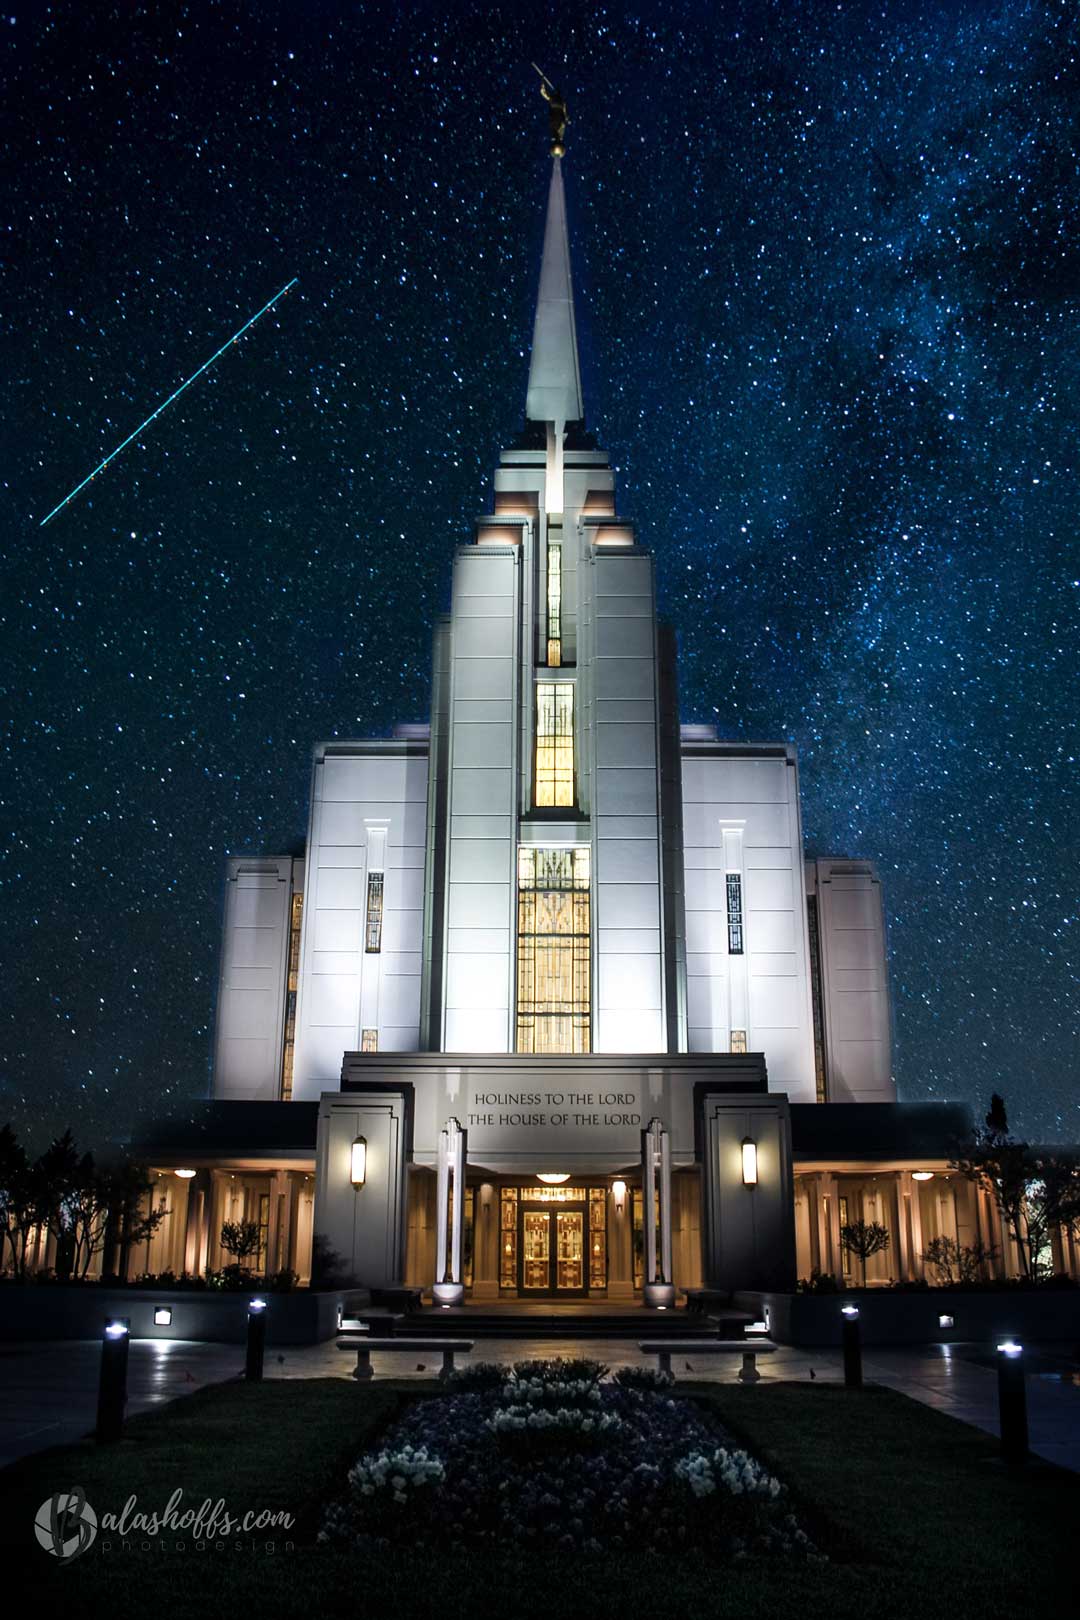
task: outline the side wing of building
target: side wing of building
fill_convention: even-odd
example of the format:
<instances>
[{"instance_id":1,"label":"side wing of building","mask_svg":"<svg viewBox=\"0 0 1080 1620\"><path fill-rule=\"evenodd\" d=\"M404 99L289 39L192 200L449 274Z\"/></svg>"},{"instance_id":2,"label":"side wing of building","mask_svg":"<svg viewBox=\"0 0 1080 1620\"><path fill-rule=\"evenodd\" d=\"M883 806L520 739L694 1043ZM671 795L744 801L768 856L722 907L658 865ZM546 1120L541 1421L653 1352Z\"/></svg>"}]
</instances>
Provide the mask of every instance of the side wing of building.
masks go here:
<instances>
[{"instance_id":1,"label":"side wing of building","mask_svg":"<svg viewBox=\"0 0 1080 1620\"><path fill-rule=\"evenodd\" d=\"M415 1051L419 1044L428 764L427 728L415 728L415 734L386 740L334 742L318 746L315 754L310 812L292 1096L304 1100L338 1087L343 1051Z\"/></svg>"},{"instance_id":2,"label":"side wing of building","mask_svg":"<svg viewBox=\"0 0 1080 1620\"><path fill-rule=\"evenodd\" d=\"M716 741L709 727L683 727L682 752L688 1044L689 1052L764 1052L771 1090L786 1092L793 1101L814 1101L817 1094L797 768L794 748L784 745L746 745Z\"/></svg>"},{"instance_id":3,"label":"side wing of building","mask_svg":"<svg viewBox=\"0 0 1080 1620\"><path fill-rule=\"evenodd\" d=\"M870 861L821 856L805 863L818 1067L824 1066L826 1099L831 1102L895 1102L896 1096L892 1073L891 1014L882 887L876 869Z\"/></svg>"}]
</instances>

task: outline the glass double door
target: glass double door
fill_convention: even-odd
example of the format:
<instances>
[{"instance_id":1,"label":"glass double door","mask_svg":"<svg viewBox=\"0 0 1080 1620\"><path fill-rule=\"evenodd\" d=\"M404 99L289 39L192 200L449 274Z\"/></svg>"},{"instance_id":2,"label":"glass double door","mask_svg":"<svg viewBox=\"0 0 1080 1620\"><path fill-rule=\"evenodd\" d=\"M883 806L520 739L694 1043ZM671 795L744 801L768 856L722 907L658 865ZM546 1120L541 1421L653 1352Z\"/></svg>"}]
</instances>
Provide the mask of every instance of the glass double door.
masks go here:
<instances>
[{"instance_id":1,"label":"glass double door","mask_svg":"<svg viewBox=\"0 0 1080 1620\"><path fill-rule=\"evenodd\" d=\"M521 1230L519 1244L520 1266L519 1288L524 1295L584 1295L587 1291L587 1276L585 1267L586 1205L541 1209L522 1207L520 1213Z\"/></svg>"}]
</instances>

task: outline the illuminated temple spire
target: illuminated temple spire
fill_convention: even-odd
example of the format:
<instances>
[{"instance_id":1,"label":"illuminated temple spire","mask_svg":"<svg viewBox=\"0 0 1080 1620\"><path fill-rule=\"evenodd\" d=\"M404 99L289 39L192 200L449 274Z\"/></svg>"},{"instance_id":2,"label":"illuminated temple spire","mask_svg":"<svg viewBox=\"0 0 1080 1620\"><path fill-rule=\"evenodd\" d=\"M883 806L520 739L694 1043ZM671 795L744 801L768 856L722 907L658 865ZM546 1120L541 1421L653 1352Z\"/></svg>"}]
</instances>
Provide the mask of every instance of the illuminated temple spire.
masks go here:
<instances>
[{"instance_id":1,"label":"illuminated temple spire","mask_svg":"<svg viewBox=\"0 0 1080 1620\"><path fill-rule=\"evenodd\" d=\"M572 280L561 157L553 157L540 280L529 372L526 417L532 421L553 424L559 439L567 423L583 420L584 414L576 333Z\"/></svg>"}]
</instances>

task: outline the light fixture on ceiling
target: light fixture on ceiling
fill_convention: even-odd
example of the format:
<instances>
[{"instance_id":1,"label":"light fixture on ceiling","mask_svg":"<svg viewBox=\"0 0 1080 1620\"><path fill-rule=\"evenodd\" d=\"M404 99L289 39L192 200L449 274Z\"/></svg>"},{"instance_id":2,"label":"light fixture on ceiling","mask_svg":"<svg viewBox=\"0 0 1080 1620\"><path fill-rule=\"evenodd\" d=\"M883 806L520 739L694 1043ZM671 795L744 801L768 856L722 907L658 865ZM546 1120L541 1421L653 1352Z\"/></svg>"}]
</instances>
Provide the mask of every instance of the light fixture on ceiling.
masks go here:
<instances>
[{"instance_id":1,"label":"light fixture on ceiling","mask_svg":"<svg viewBox=\"0 0 1080 1620\"><path fill-rule=\"evenodd\" d=\"M195 1170L191 1168L178 1168L174 1171L175 1177L185 1180L189 1180L194 1178L196 1174Z\"/></svg>"},{"instance_id":2,"label":"light fixture on ceiling","mask_svg":"<svg viewBox=\"0 0 1080 1620\"><path fill-rule=\"evenodd\" d=\"M922 1170L912 1172L912 1180L920 1182L924 1182L928 1181L934 1177L934 1173L929 1171Z\"/></svg>"},{"instance_id":3,"label":"light fixture on ceiling","mask_svg":"<svg viewBox=\"0 0 1080 1620\"><path fill-rule=\"evenodd\" d=\"M564 1184L570 1180L570 1173L538 1173L537 1178L540 1182L546 1185L560 1185Z\"/></svg>"}]
</instances>

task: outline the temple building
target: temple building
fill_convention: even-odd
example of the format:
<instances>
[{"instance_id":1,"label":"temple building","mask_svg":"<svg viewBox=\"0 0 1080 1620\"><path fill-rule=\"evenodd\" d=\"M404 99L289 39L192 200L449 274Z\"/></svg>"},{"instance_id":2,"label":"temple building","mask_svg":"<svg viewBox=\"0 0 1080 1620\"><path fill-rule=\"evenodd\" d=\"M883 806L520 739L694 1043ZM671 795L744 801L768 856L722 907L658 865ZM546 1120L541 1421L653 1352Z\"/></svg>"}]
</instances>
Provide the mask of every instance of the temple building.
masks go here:
<instances>
[{"instance_id":1,"label":"temple building","mask_svg":"<svg viewBox=\"0 0 1080 1620\"><path fill-rule=\"evenodd\" d=\"M373 1288L409 1283L442 1301L589 1297L670 1306L687 1287L786 1289L813 1272L852 1277L840 1227L863 1218L888 1227L890 1246L866 1262L867 1282L920 1276L929 1236L994 1243L1006 1271L1016 1265L993 1208L949 1167L950 1144L967 1123L960 1108L897 1104L892 1076L886 937L880 877L869 860L804 853L796 751L789 743L729 741L709 725L679 725L674 635L658 619L650 534L620 512L612 462L585 428L561 156L554 156L522 430L496 466L491 507L454 555L450 612L434 629L431 725L400 725L390 738L326 742L315 747L306 853L228 862L211 1100L194 1125L164 1127L145 1142L174 1216L153 1240L142 1269L195 1273L222 1265L221 1224L241 1217L259 1223L258 1270L346 1276Z\"/></svg>"}]
</instances>

